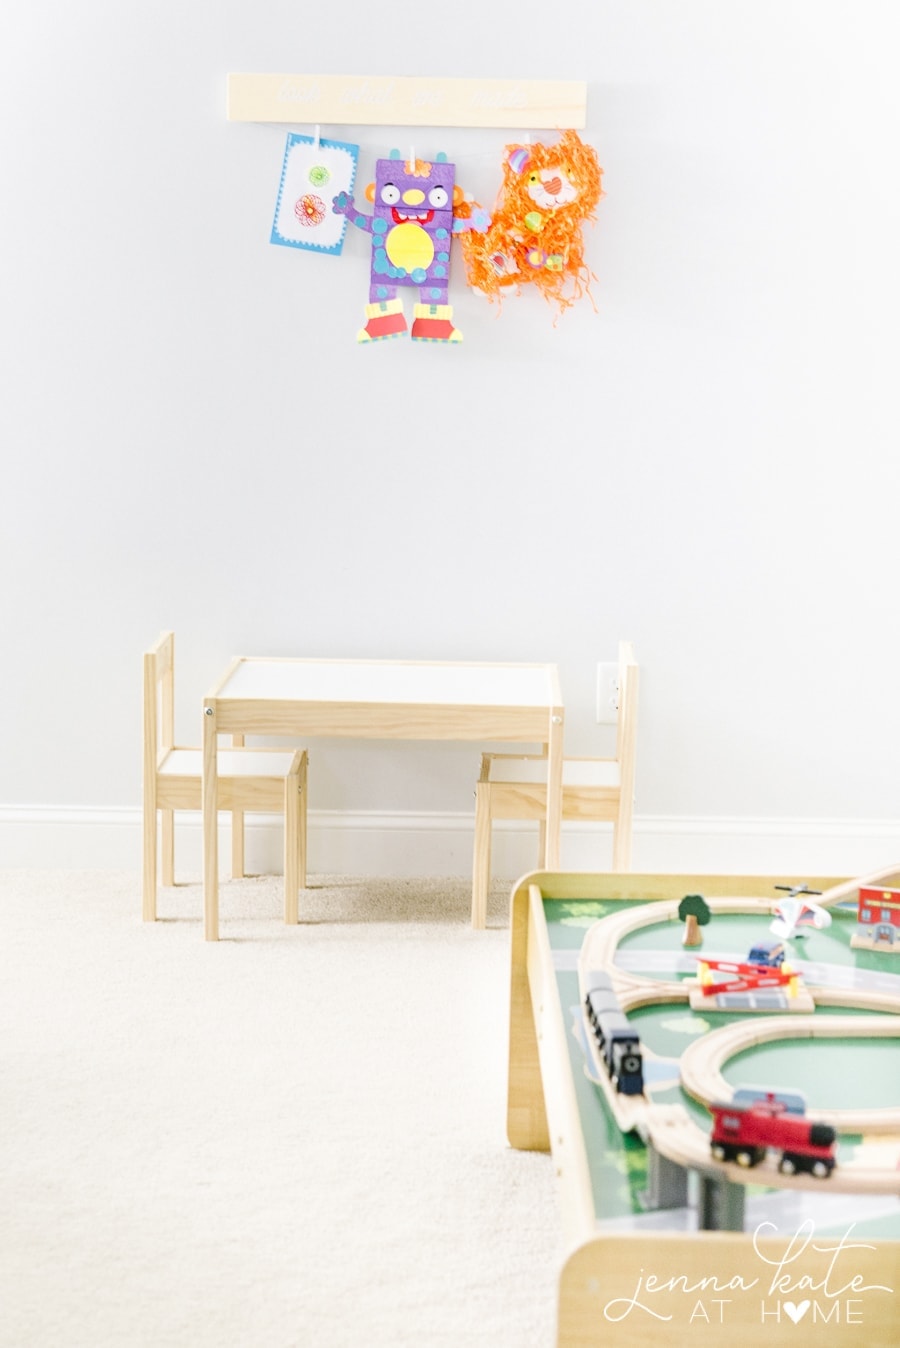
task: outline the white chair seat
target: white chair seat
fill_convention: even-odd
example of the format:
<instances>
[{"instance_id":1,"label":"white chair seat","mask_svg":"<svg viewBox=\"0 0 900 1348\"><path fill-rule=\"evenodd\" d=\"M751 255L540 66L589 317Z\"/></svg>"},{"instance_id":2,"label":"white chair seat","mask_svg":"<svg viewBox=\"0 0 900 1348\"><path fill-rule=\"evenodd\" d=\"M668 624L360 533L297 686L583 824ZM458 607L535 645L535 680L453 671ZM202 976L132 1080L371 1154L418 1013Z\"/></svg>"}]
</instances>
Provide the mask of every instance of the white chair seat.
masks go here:
<instances>
[{"instance_id":1,"label":"white chair seat","mask_svg":"<svg viewBox=\"0 0 900 1348\"><path fill-rule=\"evenodd\" d=\"M570 758L563 761L563 785L571 787L618 787L620 779L619 765L615 760L580 758ZM539 756L520 757L493 755L491 759L489 780L493 784L503 782L518 784L547 785L547 759Z\"/></svg>"},{"instance_id":2,"label":"white chair seat","mask_svg":"<svg viewBox=\"0 0 900 1348\"><path fill-rule=\"evenodd\" d=\"M218 751L217 765L219 777L259 777L284 776L289 774L294 757L294 750L242 748L223 748ZM159 775L182 777L202 777L202 750L198 748L174 748L167 753L158 767Z\"/></svg>"}]
</instances>

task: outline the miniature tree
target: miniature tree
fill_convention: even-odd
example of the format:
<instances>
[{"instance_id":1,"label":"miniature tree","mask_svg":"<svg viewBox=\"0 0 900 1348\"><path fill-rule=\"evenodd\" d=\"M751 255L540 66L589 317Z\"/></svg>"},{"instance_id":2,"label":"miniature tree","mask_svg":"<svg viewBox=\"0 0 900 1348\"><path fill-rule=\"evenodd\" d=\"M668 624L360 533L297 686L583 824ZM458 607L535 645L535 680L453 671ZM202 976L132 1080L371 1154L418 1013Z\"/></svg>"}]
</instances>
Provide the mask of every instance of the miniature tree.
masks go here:
<instances>
[{"instance_id":1,"label":"miniature tree","mask_svg":"<svg viewBox=\"0 0 900 1348\"><path fill-rule=\"evenodd\" d=\"M702 946L702 935L700 928L708 924L711 919L711 910L702 895L686 895L681 901L678 908L678 918L686 924L681 942L685 946Z\"/></svg>"}]
</instances>

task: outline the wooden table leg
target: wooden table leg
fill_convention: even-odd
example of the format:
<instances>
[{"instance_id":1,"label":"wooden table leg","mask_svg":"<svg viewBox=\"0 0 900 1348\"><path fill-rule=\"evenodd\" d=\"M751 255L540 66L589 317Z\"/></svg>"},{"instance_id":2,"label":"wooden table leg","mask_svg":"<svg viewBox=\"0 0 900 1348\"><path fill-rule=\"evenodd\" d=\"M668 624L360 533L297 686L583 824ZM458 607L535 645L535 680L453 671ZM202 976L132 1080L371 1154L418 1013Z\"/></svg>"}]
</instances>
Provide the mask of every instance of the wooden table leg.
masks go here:
<instances>
[{"instance_id":1,"label":"wooden table leg","mask_svg":"<svg viewBox=\"0 0 900 1348\"><path fill-rule=\"evenodd\" d=\"M217 734L216 708L214 701L208 700L203 707L203 760L202 807L204 927L205 940L218 940L218 877Z\"/></svg>"},{"instance_id":2,"label":"wooden table leg","mask_svg":"<svg viewBox=\"0 0 900 1348\"><path fill-rule=\"evenodd\" d=\"M232 862L231 873L232 879L245 877L245 839L244 810L233 809L231 813L232 817ZM232 745L236 747L244 747L245 739L244 734L233 734L232 739Z\"/></svg>"},{"instance_id":3,"label":"wooden table leg","mask_svg":"<svg viewBox=\"0 0 900 1348\"><path fill-rule=\"evenodd\" d=\"M560 838L562 814L563 729L563 707L552 708L550 720L548 750L547 819L545 850L543 864L546 870L558 870L560 862Z\"/></svg>"}]
</instances>

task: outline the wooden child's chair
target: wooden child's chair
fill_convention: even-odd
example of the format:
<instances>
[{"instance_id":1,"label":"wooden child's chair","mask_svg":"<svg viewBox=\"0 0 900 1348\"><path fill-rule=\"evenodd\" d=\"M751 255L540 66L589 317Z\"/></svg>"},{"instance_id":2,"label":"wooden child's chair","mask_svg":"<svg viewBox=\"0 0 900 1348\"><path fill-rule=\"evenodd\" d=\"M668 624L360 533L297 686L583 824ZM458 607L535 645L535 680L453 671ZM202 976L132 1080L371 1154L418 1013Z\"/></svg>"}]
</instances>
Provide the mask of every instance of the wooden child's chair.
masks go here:
<instances>
[{"instance_id":1,"label":"wooden child's chair","mask_svg":"<svg viewBox=\"0 0 900 1348\"><path fill-rule=\"evenodd\" d=\"M634 790L638 678L639 671L630 642L619 643L619 682L615 757L610 759L590 758L564 758L562 819L613 821L613 869L620 872L630 868ZM493 819L540 820L540 855L543 859L547 802L547 756L484 753L476 791L475 836L473 875L472 926L478 929L485 927L487 899L491 875L491 834Z\"/></svg>"},{"instance_id":2,"label":"wooden child's chair","mask_svg":"<svg viewBox=\"0 0 900 1348\"><path fill-rule=\"evenodd\" d=\"M143 920L156 921L158 812L161 816L162 884L174 885L174 810L201 808L202 749L176 746L174 740L174 634L166 631L143 659ZM307 754L305 750L246 747L238 743L218 749L219 807L232 813L232 875L244 876L244 811L284 811L285 922L298 922L298 889L306 886L307 782Z\"/></svg>"}]
</instances>

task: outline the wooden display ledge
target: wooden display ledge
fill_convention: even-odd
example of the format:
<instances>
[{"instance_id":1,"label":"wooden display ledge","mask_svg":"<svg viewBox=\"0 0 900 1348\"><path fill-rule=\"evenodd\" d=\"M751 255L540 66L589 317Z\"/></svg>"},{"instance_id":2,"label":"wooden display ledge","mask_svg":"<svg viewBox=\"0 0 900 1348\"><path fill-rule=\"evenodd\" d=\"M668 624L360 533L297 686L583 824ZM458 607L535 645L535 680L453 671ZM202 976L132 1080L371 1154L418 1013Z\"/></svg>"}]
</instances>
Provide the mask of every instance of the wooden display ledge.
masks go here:
<instances>
[{"instance_id":1,"label":"wooden display ledge","mask_svg":"<svg viewBox=\"0 0 900 1348\"><path fill-rule=\"evenodd\" d=\"M556 1348L657 1348L663 1337L672 1343L702 1342L732 1348L795 1348L801 1342L827 1342L830 1348L895 1348L900 1301L900 1240L804 1239L798 1234L657 1231L652 1235L603 1230L597 1218L563 1012L544 909L544 898L581 902L615 899L677 901L686 893L757 896L789 878L535 872L523 878L513 889L511 913L511 980L507 1128L513 1147L551 1151L559 1180L565 1255L559 1282ZM853 886L852 881L804 876L796 881L823 890Z\"/></svg>"},{"instance_id":2,"label":"wooden display ledge","mask_svg":"<svg viewBox=\"0 0 900 1348\"><path fill-rule=\"evenodd\" d=\"M586 124L587 86L583 81L401 77L291 74L232 73L227 76L227 115L229 120L305 124L494 128L516 130L523 134L533 129L583 129Z\"/></svg>"}]
</instances>

